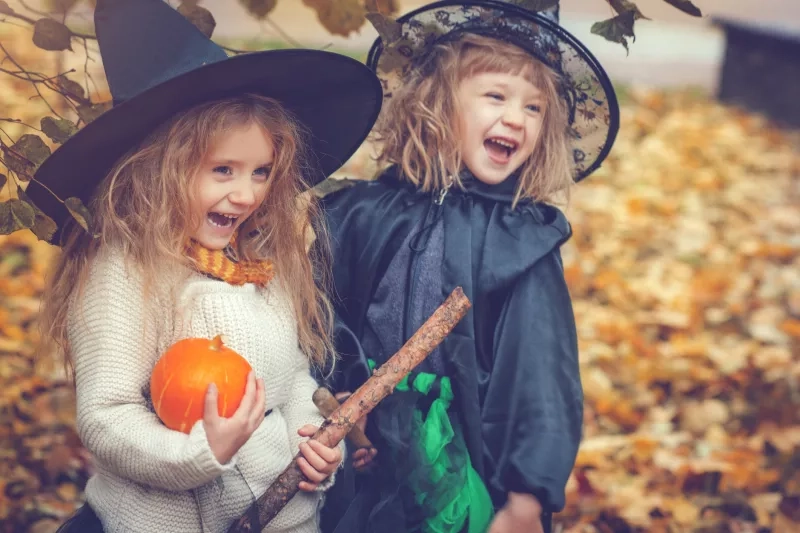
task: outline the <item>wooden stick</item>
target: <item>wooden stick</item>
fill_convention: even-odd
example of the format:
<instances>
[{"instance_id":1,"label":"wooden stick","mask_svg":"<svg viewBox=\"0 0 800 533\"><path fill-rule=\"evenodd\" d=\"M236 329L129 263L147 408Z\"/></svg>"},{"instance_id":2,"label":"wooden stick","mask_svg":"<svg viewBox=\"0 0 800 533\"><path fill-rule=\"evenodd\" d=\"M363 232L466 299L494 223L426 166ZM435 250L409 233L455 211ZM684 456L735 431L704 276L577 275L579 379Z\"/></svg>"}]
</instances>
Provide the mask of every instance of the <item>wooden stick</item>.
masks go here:
<instances>
[{"instance_id":1,"label":"wooden stick","mask_svg":"<svg viewBox=\"0 0 800 533\"><path fill-rule=\"evenodd\" d=\"M461 287L457 287L444 302L406 343L402 348L374 372L372 376L360 387L326 420L312 438L329 447L334 447L349 433L357 420L371 412L379 402L391 393L399 382L437 347L463 317L471 306ZM286 469L229 529L228 533L258 532L271 521L299 490L299 482L307 480L297 464L299 452ZM257 514L258 524L251 517Z\"/></svg>"},{"instance_id":2,"label":"wooden stick","mask_svg":"<svg viewBox=\"0 0 800 533\"><path fill-rule=\"evenodd\" d=\"M320 411L322 415L328 418L341 406L339 402L329 390L324 387L320 387L315 392L311 398ZM374 446L358 425L353 424L353 427L347 435L348 440L357 448L361 448L372 449Z\"/></svg>"}]
</instances>

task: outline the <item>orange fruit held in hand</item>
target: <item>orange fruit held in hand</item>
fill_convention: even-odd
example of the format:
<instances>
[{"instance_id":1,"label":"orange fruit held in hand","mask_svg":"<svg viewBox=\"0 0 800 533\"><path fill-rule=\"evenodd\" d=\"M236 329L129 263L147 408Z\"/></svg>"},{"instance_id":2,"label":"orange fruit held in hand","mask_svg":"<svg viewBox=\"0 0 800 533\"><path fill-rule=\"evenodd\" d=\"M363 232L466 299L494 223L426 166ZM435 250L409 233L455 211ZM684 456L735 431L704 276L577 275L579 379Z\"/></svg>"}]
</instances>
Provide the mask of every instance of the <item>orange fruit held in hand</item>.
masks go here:
<instances>
[{"instance_id":1,"label":"orange fruit held in hand","mask_svg":"<svg viewBox=\"0 0 800 533\"><path fill-rule=\"evenodd\" d=\"M250 364L239 354L223 344L221 336L217 335L214 339L190 338L179 341L172 345L157 362L151 375L150 390L153 403L157 415L166 426L173 430L189 433L195 422L203 418L205 397L209 385L214 382L218 390L218 412L221 417L230 417L235 413L244 395L248 374L251 370Z\"/></svg>"}]
</instances>

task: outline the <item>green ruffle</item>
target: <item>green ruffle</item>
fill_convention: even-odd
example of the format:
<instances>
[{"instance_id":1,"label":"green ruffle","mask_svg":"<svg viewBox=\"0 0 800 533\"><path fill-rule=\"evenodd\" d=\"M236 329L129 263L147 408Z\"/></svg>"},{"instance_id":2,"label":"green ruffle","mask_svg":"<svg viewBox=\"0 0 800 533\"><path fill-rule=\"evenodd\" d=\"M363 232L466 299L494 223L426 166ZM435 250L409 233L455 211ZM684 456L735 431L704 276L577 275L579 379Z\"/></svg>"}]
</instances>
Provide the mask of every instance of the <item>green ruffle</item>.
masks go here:
<instances>
[{"instance_id":1,"label":"green ruffle","mask_svg":"<svg viewBox=\"0 0 800 533\"><path fill-rule=\"evenodd\" d=\"M406 392L412 390L427 396L439 380L439 394L431 403L427 414L416 408L413 415L415 433L424 458L431 466L422 470L431 477L425 480L414 479L413 472L408 482L414 492L417 503L424 509L439 510L436 514L427 518L423 528L424 533L451 533L459 531L468 523L467 533L485 533L493 516L493 506L488 491L480 477L473 467L468 453L464 450L464 457L454 462L445 449L455 438L462 439L462 435L456 435L448 414L453 398L452 384L449 377L420 372L406 377L397 385L396 390ZM457 477L464 482L459 486L454 486L451 479L442 481L446 475L454 470L454 464L461 464L465 470ZM370 367L374 370L376 362L369 360Z\"/></svg>"}]
</instances>

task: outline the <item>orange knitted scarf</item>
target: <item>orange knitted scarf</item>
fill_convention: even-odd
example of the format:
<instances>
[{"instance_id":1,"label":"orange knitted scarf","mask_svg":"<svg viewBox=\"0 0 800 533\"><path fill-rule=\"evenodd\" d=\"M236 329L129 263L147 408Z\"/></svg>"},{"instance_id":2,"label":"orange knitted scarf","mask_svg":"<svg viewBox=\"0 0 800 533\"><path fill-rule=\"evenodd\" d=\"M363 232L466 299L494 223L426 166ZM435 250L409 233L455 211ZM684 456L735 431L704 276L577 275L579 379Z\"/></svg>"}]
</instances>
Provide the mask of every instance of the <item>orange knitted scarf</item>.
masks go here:
<instances>
[{"instance_id":1,"label":"orange knitted scarf","mask_svg":"<svg viewBox=\"0 0 800 533\"><path fill-rule=\"evenodd\" d=\"M245 260L237 261L231 258L227 250L236 248L236 235L234 235L228 247L222 250L210 250L192 239L186 250L186 254L192 261L194 268L198 271L216 279L221 280L233 285L242 285L246 283L253 283L260 287L265 287L272 279L274 275L274 266L271 260Z\"/></svg>"}]
</instances>

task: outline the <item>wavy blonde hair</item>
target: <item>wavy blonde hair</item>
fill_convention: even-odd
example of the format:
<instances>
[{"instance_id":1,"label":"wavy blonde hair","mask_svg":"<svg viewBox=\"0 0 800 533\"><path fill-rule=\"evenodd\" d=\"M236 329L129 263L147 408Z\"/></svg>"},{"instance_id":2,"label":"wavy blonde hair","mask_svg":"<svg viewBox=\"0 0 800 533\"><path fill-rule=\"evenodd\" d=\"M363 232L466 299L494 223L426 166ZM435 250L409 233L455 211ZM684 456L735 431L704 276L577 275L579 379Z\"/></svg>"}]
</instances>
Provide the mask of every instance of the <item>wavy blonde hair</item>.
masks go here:
<instances>
[{"instance_id":1,"label":"wavy blonde hair","mask_svg":"<svg viewBox=\"0 0 800 533\"><path fill-rule=\"evenodd\" d=\"M153 285L166 264L177 264L189 268L191 263L182 253L193 229L200 222L190 208L195 189L193 182L205 155L216 139L233 129L255 124L261 127L273 142L274 154L265 201L239 228L236 253L241 259L272 259L281 283L289 293L297 322L300 347L314 364L324 366L333 353L331 342L332 312L326 293L329 278L327 241L318 206L311 195L298 196L309 187L303 177L307 163L306 134L276 100L250 94L204 104L179 114L160 127L118 162L99 186L89 205L93 218L93 230L100 235L95 240L73 221L64 228L64 245L51 273L41 315L44 336L40 351L59 349L68 374L74 375L66 328L72 292L83 289L92 258L102 249L118 249L141 270L146 290ZM307 245L312 232L318 240L309 254Z\"/></svg>"},{"instance_id":2,"label":"wavy blonde hair","mask_svg":"<svg viewBox=\"0 0 800 533\"><path fill-rule=\"evenodd\" d=\"M446 181L452 178L455 185L461 185L459 174L463 163L458 143L461 118L457 116L457 91L461 81L477 74L492 72L522 75L542 92L545 100L542 128L534 152L521 168L514 204L522 197L549 203L568 194L573 181L568 133L568 113L565 101L559 94L559 75L518 46L476 34L465 34L458 39L435 45L423 63L406 75L401 86L392 93L375 127L374 138L378 145L378 165L400 165L407 180L424 191L439 190L447 185Z\"/></svg>"}]
</instances>

